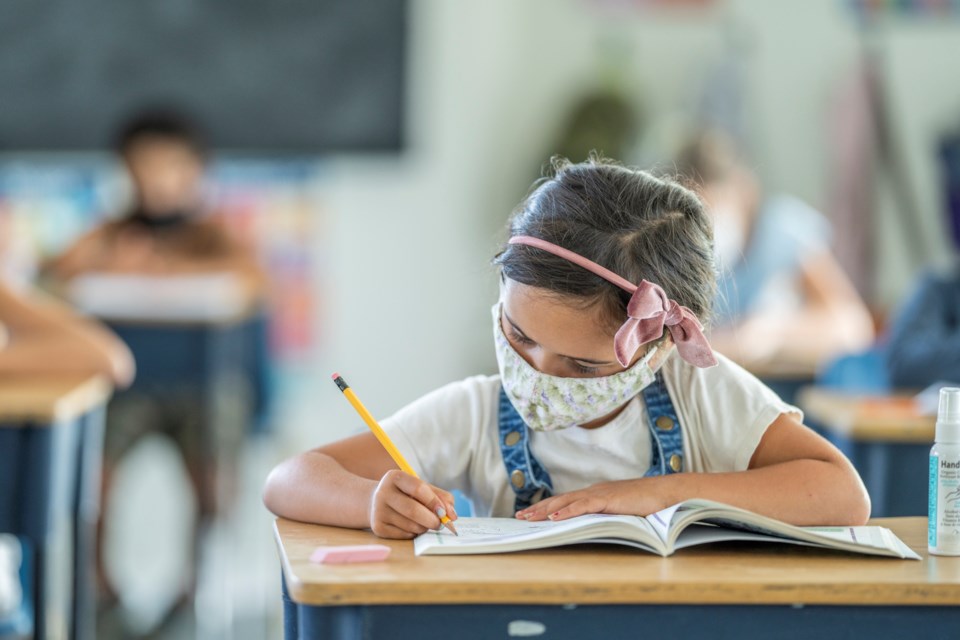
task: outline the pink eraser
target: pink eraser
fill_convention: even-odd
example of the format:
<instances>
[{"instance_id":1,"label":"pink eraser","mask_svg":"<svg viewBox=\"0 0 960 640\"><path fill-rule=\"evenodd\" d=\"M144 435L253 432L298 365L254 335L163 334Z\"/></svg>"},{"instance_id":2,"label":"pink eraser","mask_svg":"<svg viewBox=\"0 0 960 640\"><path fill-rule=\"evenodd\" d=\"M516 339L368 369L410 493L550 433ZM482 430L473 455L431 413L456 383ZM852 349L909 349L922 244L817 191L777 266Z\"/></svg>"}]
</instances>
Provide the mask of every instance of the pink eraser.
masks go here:
<instances>
[{"instance_id":1,"label":"pink eraser","mask_svg":"<svg viewBox=\"0 0 960 640\"><path fill-rule=\"evenodd\" d=\"M317 547L311 555L310 560L317 563L336 564L375 562L385 560L390 554L391 548L384 545L370 544L368 545L338 546L325 546Z\"/></svg>"}]
</instances>

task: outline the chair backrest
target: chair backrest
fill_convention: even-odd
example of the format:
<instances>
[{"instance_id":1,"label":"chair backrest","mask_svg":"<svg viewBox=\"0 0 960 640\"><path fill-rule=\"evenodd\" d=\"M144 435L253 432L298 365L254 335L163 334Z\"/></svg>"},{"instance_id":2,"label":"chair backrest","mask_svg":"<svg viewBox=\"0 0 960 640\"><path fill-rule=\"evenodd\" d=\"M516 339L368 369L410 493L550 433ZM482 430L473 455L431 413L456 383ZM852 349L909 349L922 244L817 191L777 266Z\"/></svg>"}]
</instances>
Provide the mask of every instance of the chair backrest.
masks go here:
<instances>
[{"instance_id":1,"label":"chair backrest","mask_svg":"<svg viewBox=\"0 0 960 640\"><path fill-rule=\"evenodd\" d=\"M841 356L827 363L818 373L816 377L816 384L833 389L856 393L884 393L890 391L890 384L885 362L879 346L875 346L863 352Z\"/></svg>"}]
</instances>

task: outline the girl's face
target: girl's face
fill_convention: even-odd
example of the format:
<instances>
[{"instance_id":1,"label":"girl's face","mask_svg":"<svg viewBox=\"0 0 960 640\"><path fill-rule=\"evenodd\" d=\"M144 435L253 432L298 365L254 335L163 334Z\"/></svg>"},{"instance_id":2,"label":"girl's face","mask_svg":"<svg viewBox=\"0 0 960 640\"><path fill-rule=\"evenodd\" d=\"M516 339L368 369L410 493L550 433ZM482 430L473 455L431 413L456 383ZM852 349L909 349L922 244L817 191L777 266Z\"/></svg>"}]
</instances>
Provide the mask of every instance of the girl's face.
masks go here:
<instances>
[{"instance_id":1,"label":"girl's face","mask_svg":"<svg viewBox=\"0 0 960 640\"><path fill-rule=\"evenodd\" d=\"M609 330L597 307L579 308L571 305L551 292L504 278L502 286L502 311L500 320L504 333L514 350L529 364L542 373L559 377L596 377L612 375L625 370L617 361L614 350L614 331ZM670 354L672 344L665 342L649 364L656 370ZM640 348L631 362L631 366L646 354L648 348Z\"/></svg>"}]
</instances>

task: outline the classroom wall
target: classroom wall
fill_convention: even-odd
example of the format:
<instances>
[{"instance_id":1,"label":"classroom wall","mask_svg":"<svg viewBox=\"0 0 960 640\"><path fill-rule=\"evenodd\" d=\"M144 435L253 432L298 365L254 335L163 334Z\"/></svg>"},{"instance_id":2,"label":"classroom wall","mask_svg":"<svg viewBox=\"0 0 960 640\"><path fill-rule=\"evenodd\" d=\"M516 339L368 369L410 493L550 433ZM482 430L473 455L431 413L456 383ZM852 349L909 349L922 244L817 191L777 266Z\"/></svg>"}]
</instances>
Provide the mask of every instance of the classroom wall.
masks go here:
<instances>
[{"instance_id":1,"label":"classroom wall","mask_svg":"<svg viewBox=\"0 0 960 640\"><path fill-rule=\"evenodd\" d=\"M412 4L410 48L409 149L399 157L341 156L329 161L317 185L329 206L325 229L316 242L328 258L317 268L324 303L318 320L322 343L317 366L301 380L310 400L285 418L292 447L312 446L361 427L328 379L329 372L340 370L377 415L386 415L431 388L471 374L494 372L489 310L497 292L494 271L489 267L506 217L537 173L572 101L586 89L619 81L642 109L650 131L646 146L665 146L696 109L700 81L733 40L745 53L745 111L754 166L770 189L788 191L822 207L827 202L829 155L825 109L838 84L854 65L859 48L856 24L841 1L769 2L762 0L729 0L705 11L596 9L597 3L575 0L490 1L478 4L421 0ZM915 22L905 17L883 28L889 59L887 69L898 140L907 153L916 198L925 217L915 220L933 258L942 261L948 255L939 232L939 191L931 147L937 134L952 121L960 121L960 85L948 81L945 61L960 59L960 25ZM888 204L880 210L882 264L876 275L882 304L896 302L914 273L916 259L895 245L900 223Z\"/></svg>"}]
</instances>

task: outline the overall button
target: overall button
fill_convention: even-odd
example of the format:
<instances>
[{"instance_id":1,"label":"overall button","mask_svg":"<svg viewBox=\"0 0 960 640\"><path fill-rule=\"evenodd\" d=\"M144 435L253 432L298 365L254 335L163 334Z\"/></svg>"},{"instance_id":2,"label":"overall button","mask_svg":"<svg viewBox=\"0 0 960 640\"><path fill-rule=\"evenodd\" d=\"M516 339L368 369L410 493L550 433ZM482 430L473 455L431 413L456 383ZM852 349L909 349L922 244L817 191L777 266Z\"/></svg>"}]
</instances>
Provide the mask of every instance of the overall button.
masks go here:
<instances>
[{"instance_id":1,"label":"overall button","mask_svg":"<svg viewBox=\"0 0 960 640\"><path fill-rule=\"evenodd\" d=\"M671 469L675 472L679 472L682 467L682 457L676 454L672 454L669 460L669 465Z\"/></svg>"},{"instance_id":2,"label":"overall button","mask_svg":"<svg viewBox=\"0 0 960 640\"><path fill-rule=\"evenodd\" d=\"M506 446L511 447L516 445L520 441L521 435L519 431L510 431L504 438L504 442Z\"/></svg>"},{"instance_id":3,"label":"overall button","mask_svg":"<svg viewBox=\"0 0 960 640\"><path fill-rule=\"evenodd\" d=\"M669 431L674 427L674 423L673 419L666 415L660 415L655 421L657 428L663 431Z\"/></svg>"},{"instance_id":4,"label":"overall button","mask_svg":"<svg viewBox=\"0 0 960 640\"><path fill-rule=\"evenodd\" d=\"M525 484L525 475L522 470L517 469L511 472L510 477L511 482L514 487L518 488L522 488Z\"/></svg>"}]
</instances>

